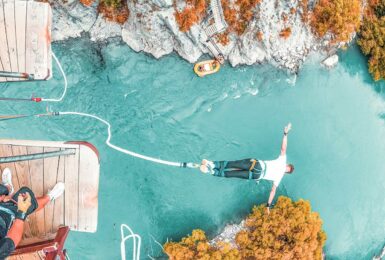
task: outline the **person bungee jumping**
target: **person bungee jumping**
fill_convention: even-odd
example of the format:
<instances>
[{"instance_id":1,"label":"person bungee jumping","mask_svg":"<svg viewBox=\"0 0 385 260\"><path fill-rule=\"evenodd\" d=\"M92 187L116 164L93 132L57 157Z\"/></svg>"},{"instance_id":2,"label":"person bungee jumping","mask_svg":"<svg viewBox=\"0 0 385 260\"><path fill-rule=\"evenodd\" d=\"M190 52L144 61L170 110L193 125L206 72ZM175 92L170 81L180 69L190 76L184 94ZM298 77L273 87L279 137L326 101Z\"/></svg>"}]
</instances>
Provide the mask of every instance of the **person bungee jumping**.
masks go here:
<instances>
[{"instance_id":1,"label":"person bungee jumping","mask_svg":"<svg viewBox=\"0 0 385 260\"><path fill-rule=\"evenodd\" d=\"M276 189L279 185L284 175L293 173L295 167L291 164L287 164L287 159L286 155L288 134L291 129L291 122L284 129L283 137L280 156L274 160L260 160L251 158L234 161L214 161L202 160L200 167L201 172L205 173L209 173L217 177L236 178L262 180L262 179L272 181L273 183L269 198L266 205L268 212L271 207L276 191Z\"/></svg>"},{"instance_id":2,"label":"person bungee jumping","mask_svg":"<svg viewBox=\"0 0 385 260\"><path fill-rule=\"evenodd\" d=\"M15 249L21 240L23 235L25 219L32 213L42 209L51 201L53 201L63 194L64 190L64 183L58 182L52 190L42 197L36 198L33 192L29 188L25 187L20 188L16 193L12 195L14 188L12 182L12 171L8 168L4 168L2 175L2 179L0 185L0 260L2 260L9 256Z\"/></svg>"}]
</instances>

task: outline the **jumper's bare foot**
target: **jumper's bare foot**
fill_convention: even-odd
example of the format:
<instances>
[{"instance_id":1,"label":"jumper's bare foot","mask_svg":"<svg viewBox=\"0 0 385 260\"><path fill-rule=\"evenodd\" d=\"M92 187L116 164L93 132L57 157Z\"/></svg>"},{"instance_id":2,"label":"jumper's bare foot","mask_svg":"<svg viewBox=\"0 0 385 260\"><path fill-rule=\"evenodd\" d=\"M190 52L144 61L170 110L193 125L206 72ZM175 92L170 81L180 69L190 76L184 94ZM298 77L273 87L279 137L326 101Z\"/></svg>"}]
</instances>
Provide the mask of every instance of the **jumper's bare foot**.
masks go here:
<instances>
[{"instance_id":1,"label":"jumper's bare foot","mask_svg":"<svg viewBox=\"0 0 385 260\"><path fill-rule=\"evenodd\" d=\"M200 170L202 173L208 173L207 162L209 162L205 159L204 159L201 161Z\"/></svg>"}]
</instances>

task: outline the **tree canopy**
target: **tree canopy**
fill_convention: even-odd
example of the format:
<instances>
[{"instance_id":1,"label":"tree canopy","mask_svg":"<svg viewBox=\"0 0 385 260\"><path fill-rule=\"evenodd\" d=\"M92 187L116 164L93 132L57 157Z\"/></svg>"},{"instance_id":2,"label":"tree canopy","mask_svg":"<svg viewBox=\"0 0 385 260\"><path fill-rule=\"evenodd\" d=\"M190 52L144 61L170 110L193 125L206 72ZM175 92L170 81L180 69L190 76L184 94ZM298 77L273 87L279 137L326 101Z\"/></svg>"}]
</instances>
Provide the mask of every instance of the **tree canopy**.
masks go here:
<instances>
[{"instance_id":1,"label":"tree canopy","mask_svg":"<svg viewBox=\"0 0 385 260\"><path fill-rule=\"evenodd\" d=\"M240 231L235 237L236 247L231 247L229 244L222 242L214 244L210 244L203 230L194 230L190 236L182 238L180 242L169 242L164 245L164 250L171 260L206 259L277 259L322 259L322 249L326 240L326 235L322 228L322 221L317 213L311 211L310 202L302 200L294 202L289 198L281 196L278 199L276 206L267 213L264 205L254 207L251 214L246 219L245 230Z\"/></svg>"},{"instance_id":2,"label":"tree canopy","mask_svg":"<svg viewBox=\"0 0 385 260\"><path fill-rule=\"evenodd\" d=\"M174 2L175 13L174 13L176 21L179 26L179 28L182 32L186 32L190 30L191 27L195 24L199 23L204 16L206 12L206 10L208 3L206 0L186 0L186 4L185 8L181 11L177 11L176 3Z\"/></svg>"},{"instance_id":3,"label":"tree canopy","mask_svg":"<svg viewBox=\"0 0 385 260\"><path fill-rule=\"evenodd\" d=\"M368 65L369 71L375 80L385 79L385 46L384 48L385 40L385 0L379 0L375 1L371 0L369 3L364 20L363 20L357 42L361 49L363 53L369 57Z\"/></svg>"},{"instance_id":4,"label":"tree canopy","mask_svg":"<svg viewBox=\"0 0 385 260\"><path fill-rule=\"evenodd\" d=\"M310 22L314 32L320 37L324 37L329 32L333 37L333 41L334 43L350 41L349 40L352 34L358 30L360 26L361 4L361 0L319 0L314 8Z\"/></svg>"}]
</instances>

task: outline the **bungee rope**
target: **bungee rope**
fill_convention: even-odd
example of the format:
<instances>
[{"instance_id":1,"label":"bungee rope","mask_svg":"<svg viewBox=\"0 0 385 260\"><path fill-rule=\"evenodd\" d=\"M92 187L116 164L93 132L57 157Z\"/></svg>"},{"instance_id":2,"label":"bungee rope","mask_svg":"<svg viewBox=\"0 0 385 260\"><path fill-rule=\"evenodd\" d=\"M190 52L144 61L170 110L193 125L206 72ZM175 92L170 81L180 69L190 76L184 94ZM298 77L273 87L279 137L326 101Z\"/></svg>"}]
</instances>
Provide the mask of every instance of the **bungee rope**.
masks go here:
<instances>
[{"instance_id":1,"label":"bungee rope","mask_svg":"<svg viewBox=\"0 0 385 260\"><path fill-rule=\"evenodd\" d=\"M66 75L62 67L60 62L54 53L53 51L52 54L52 55L58 66L64 80L64 89L62 95L59 97L61 98L55 99L41 98L41 101L46 102L61 102L65 96L67 91L68 82L67 81Z\"/></svg>"},{"instance_id":2,"label":"bungee rope","mask_svg":"<svg viewBox=\"0 0 385 260\"><path fill-rule=\"evenodd\" d=\"M67 90L68 83L67 80L66 75L62 67L60 62L54 53L52 51L52 56L58 66L64 80L64 89L62 95L61 94L60 98L49 98L33 97L33 96L30 98L16 98L0 97L0 101L26 101L39 103L40 102L61 102L64 98L66 94Z\"/></svg>"},{"instance_id":3,"label":"bungee rope","mask_svg":"<svg viewBox=\"0 0 385 260\"><path fill-rule=\"evenodd\" d=\"M199 164L188 162L173 162L155 158L137 153L128 150L115 145L110 142L112 136L111 131L111 124L107 121L97 116L85 113L77 112L48 112L44 114L16 115L0 115L0 121L1 121L31 117L54 116L63 115L75 115L92 118L97 120L101 122L107 126L108 137L105 142L109 147L115 150L128 155L138 158L156 163L175 167L188 168L199 168ZM17 98L0 98L0 100L26 101L42 102L61 102L64 98L66 94L68 84L67 80L66 75L59 61L54 53L52 51L52 55L57 64L62 75L64 80L64 90L60 98L54 99L41 98L37 97L33 97L29 99Z\"/></svg>"},{"instance_id":4,"label":"bungee rope","mask_svg":"<svg viewBox=\"0 0 385 260\"><path fill-rule=\"evenodd\" d=\"M138 158L156 163L175 167L186 168L199 168L200 164L189 162L174 162L155 158L137 153L120 147L115 145L110 142L112 136L111 131L111 124L106 120L94 115L85 113L77 112L73 112L67 111L69 112L49 112L42 114L18 115L0 115L0 121L30 117L56 116L63 115L74 115L86 117L95 119L101 122L107 126L107 131L108 135L106 141L105 140L106 145L115 150L128 155Z\"/></svg>"},{"instance_id":5,"label":"bungee rope","mask_svg":"<svg viewBox=\"0 0 385 260\"><path fill-rule=\"evenodd\" d=\"M112 134L111 133L111 124L107 121L97 116L85 113L77 112L57 112L54 114L61 115L75 115L92 118L97 120L101 122L107 126L108 137L107 138L105 142L109 147L122 153L138 158L160 164L177 167L186 168L198 168L199 164L188 162L173 162L155 158L137 153L128 150L115 145L110 142Z\"/></svg>"}]
</instances>

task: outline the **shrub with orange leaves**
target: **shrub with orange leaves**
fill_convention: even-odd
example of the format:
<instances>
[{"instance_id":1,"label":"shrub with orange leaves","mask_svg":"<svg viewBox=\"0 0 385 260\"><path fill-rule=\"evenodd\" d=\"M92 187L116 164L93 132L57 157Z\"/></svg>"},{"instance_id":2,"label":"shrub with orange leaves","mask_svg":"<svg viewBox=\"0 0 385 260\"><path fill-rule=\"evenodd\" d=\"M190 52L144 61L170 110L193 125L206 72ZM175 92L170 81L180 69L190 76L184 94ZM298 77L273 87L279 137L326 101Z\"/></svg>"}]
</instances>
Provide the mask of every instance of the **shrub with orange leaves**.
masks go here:
<instances>
[{"instance_id":1,"label":"shrub with orange leaves","mask_svg":"<svg viewBox=\"0 0 385 260\"><path fill-rule=\"evenodd\" d=\"M322 37L329 33L333 36L333 43L337 43L347 41L350 39L351 35L359 29L360 24L361 4L361 0L318 0L313 12L311 19L311 25L315 33L320 37Z\"/></svg>"},{"instance_id":2,"label":"shrub with orange leaves","mask_svg":"<svg viewBox=\"0 0 385 260\"><path fill-rule=\"evenodd\" d=\"M282 29L279 35L281 37L285 39L289 38L292 32L291 28L289 27Z\"/></svg>"},{"instance_id":3,"label":"shrub with orange leaves","mask_svg":"<svg viewBox=\"0 0 385 260\"><path fill-rule=\"evenodd\" d=\"M209 244L205 234L202 230L194 230L191 236L184 237L180 242L167 242L164 246L164 250L171 260L214 259L226 259L230 260L247 259L254 259L258 260L271 259L311 259L322 260L322 249L326 240L326 235L322 229L322 222L318 214L311 211L310 202L302 200L294 202L289 198L281 196L278 200L276 205L268 214L264 205L254 207L251 214L246 219L246 229L241 231L236 235L235 239L237 247L233 249L228 243L220 242L213 245Z\"/></svg>"},{"instance_id":4,"label":"shrub with orange leaves","mask_svg":"<svg viewBox=\"0 0 385 260\"><path fill-rule=\"evenodd\" d=\"M81 4L82 3L84 5L89 7L90 6L94 3L94 0L79 0Z\"/></svg>"},{"instance_id":5,"label":"shrub with orange leaves","mask_svg":"<svg viewBox=\"0 0 385 260\"><path fill-rule=\"evenodd\" d=\"M120 24L124 24L127 20L129 16L129 11L126 0L101 0L99 3L98 8L98 12L101 13L106 20L116 22Z\"/></svg>"},{"instance_id":6,"label":"shrub with orange leaves","mask_svg":"<svg viewBox=\"0 0 385 260\"><path fill-rule=\"evenodd\" d=\"M224 33L217 34L215 37L218 42L224 46L226 46L229 42L229 37L228 33L224 32Z\"/></svg>"},{"instance_id":7,"label":"shrub with orange leaves","mask_svg":"<svg viewBox=\"0 0 385 260\"><path fill-rule=\"evenodd\" d=\"M187 0L186 3L186 7L181 11L177 10L175 2L174 3L175 13L174 13L176 21L179 26L179 28L182 32L186 32L195 24L199 23L202 19L203 18L205 13L206 13L207 4L206 0Z\"/></svg>"},{"instance_id":8,"label":"shrub with orange leaves","mask_svg":"<svg viewBox=\"0 0 385 260\"><path fill-rule=\"evenodd\" d=\"M223 34L219 36L219 40L221 44L226 45L229 43L228 36L230 33L234 33L239 36L243 34L247 28L250 22L253 18L255 13L255 8L262 0L236 0L234 4L230 4L230 1L226 0L221 0L222 7L225 19L228 25L227 30Z\"/></svg>"},{"instance_id":9,"label":"shrub with orange leaves","mask_svg":"<svg viewBox=\"0 0 385 260\"><path fill-rule=\"evenodd\" d=\"M240 260L239 254L238 250L231 248L227 243L222 243L216 246L212 246L209 244L204 231L200 230L193 230L192 235L182 238L182 242L167 242L164 246L164 250L171 260L180 260L211 259L229 259Z\"/></svg>"}]
</instances>

